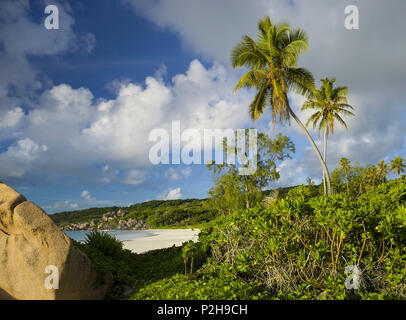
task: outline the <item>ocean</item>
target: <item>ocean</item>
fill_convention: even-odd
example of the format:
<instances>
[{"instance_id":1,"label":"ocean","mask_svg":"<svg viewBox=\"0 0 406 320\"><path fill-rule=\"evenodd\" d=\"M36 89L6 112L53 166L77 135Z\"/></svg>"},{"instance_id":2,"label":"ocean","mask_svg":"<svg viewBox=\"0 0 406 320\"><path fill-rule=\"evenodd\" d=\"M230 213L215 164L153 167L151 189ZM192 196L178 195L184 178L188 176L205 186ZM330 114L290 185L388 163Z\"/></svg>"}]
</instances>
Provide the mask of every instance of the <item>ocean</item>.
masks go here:
<instances>
[{"instance_id":1,"label":"ocean","mask_svg":"<svg viewBox=\"0 0 406 320\"><path fill-rule=\"evenodd\" d=\"M130 231L124 230L110 230L108 231L103 231L105 232L116 238L121 241L129 241L138 238L143 238L153 236L157 233L156 232L152 230L128 230ZM90 231L64 231L64 233L72 239L77 241L82 242L86 239L86 235L90 233Z\"/></svg>"}]
</instances>

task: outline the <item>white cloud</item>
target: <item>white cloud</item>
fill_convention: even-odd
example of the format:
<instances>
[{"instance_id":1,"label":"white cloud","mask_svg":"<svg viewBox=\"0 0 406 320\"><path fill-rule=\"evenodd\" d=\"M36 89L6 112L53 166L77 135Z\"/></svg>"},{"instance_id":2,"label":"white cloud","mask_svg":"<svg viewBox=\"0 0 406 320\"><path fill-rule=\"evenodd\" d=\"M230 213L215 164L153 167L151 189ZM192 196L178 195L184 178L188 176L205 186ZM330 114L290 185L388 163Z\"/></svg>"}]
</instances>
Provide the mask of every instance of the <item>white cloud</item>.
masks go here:
<instances>
[{"instance_id":1,"label":"white cloud","mask_svg":"<svg viewBox=\"0 0 406 320\"><path fill-rule=\"evenodd\" d=\"M74 210L84 208L91 206L110 206L114 204L114 202L109 200L98 200L94 197L92 195L88 190L83 190L80 195L78 199L62 200L57 201L52 204L43 207L50 212L47 213L52 213L57 212Z\"/></svg>"},{"instance_id":2,"label":"white cloud","mask_svg":"<svg viewBox=\"0 0 406 320\"><path fill-rule=\"evenodd\" d=\"M67 200L63 201L55 202L56 203L43 207L47 210L53 211L70 210L78 209L79 205L78 203L71 200Z\"/></svg>"},{"instance_id":3,"label":"white cloud","mask_svg":"<svg viewBox=\"0 0 406 320\"><path fill-rule=\"evenodd\" d=\"M1 115L0 116L0 130L5 129L10 129L18 125L23 118L24 114L23 110L19 107L10 110Z\"/></svg>"},{"instance_id":4,"label":"white cloud","mask_svg":"<svg viewBox=\"0 0 406 320\"><path fill-rule=\"evenodd\" d=\"M25 138L17 141L16 143L8 148L7 151L0 154L0 161L1 165L0 172L2 172L4 176L22 178L25 173L31 169L34 162L39 159L41 155L47 151L47 145L40 145L29 138Z\"/></svg>"},{"instance_id":5,"label":"white cloud","mask_svg":"<svg viewBox=\"0 0 406 320\"><path fill-rule=\"evenodd\" d=\"M191 128L200 130L212 128L243 128L249 121L245 111L248 96L245 92L233 96L232 91L235 80L220 64L207 69L197 60L193 60L185 74L175 75L170 83L164 84L162 80L152 77L146 77L145 86L132 83L122 83L115 98L111 100L95 100L90 90L83 88L74 89L66 84L61 84L43 92L35 109L31 110L19 120L25 123L24 127L15 132L21 140L28 139L38 145L35 156L24 165L20 164L21 168L36 167L37 174L60 174L101 183L108 183L119 177L118 171L123 172L122 184L139 184L145 180L145 175L141 173L152 168L148 155L150 147L155 143L147 140L152 129L163 128L171 134L172 120L180 121L182 129ZM6 165L0 167L0 174L7 177L10 171L4 169L15 160L16 155L15 146L10 146L6 152L0 153L0 158ZM185 177L190 174L189 169L184 169L179 173ZM46 146L46 152L41 146Z\"/></svg>"},{"instance_id":6,"label":"white cloud","mask_svg":"<svg viewBox=\"0 0 406 320\"><path fill-rule=\"evenodd\" d=\"M156 198L159 200L176 200L182 198L181 188L180 187L176 187L178 188L171 189L167 191L163 192L164 193L160 195Z\"/></svg>"},{"instance_id":7,"label":"white cloud","mask_svg":"<svg viewBox=\"0 0 406 320\"><path fill-rule=\"evenodd\" d=\"M280 179L271 183L270 187L273 188L282 187L286 187L296 185L306 184L309 177L317 184L321 182L322 171L319 163L312 163L312 167L309 168L308 164L303 161L303 157L298 159L288 159L279 164L277 168L280 174Z\"/></svg>"},{"instance_id":8,"label":"white cloud","mask_svg":"<svg viewBox=\"0 0 406 320\"><path fill-rule=\"evenodd\" d=\"M179 168L177 169L173 167L170 167L165 171L164 176L167 178L173 181L179 180L183 178L187 178L190 176L192 169L191 171L191 167Z\"/></svg>"},{"instance_id":9,"label":"white cloud","mask_svg":"<svg viewBox=\"0 0 406 320\"><path fill-rule=\"evenodd\" d=\"M133 185L137 185L140 184L145 181L146 177L146 173L142 171L136 170L132 170L128 172L126 176L121 182L125 184Z\"/></svg>"},{"instance_id":10,"label":"white cloud","mask_svg":"<svg viewBox=\"0 0 406 320\"><path fill-rule=\"evenodd\" d=\"M90 192L86 190L85 190L81 193L80 197L88 201L90 201L92 198Z\"/></svg>"}]
</instances>

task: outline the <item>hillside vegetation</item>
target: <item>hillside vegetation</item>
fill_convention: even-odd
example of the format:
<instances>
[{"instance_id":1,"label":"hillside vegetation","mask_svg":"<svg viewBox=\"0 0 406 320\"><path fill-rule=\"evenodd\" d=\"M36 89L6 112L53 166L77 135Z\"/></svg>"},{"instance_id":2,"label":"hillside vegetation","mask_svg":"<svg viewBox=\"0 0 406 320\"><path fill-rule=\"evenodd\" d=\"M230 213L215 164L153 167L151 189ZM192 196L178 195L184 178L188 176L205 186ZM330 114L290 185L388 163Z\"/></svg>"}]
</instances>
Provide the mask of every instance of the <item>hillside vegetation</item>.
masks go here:
<instances>
[{"instance_id":1,"label":"hillside vegetation","mask_svg":"<svg viewBox=\"0 0 406 320\"><path fill-rule=\"evenodd\" d=\"M125 217L126 219L133 218L145 221L150 228L177 227L197 226L203 223L214 219L215 215L215 211L206 206L206 200L194 199L189 199L185 200L154 200L122 208L130 212ZM88 222L94 219L101 219L106 212L113 211L117 211L121 207L107 207L103 208L93 208L68 212L63 212L50 215L54 222L61 227L74 223L79 223Z\"/></svg>"}]
</instances>

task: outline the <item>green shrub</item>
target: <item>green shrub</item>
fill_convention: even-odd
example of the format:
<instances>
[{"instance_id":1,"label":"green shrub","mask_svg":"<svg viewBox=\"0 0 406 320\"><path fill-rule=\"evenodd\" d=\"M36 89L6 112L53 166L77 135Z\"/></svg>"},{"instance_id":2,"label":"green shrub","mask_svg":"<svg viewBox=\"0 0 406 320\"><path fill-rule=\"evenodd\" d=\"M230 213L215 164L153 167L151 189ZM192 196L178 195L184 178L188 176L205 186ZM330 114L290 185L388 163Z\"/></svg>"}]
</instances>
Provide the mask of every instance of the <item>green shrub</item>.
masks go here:
<instances>
[{"instance_id":1,"label":"green shrub","mask_svg":"<svg viewBox=\"0 0 406 320\"><path fill-rule=\"evenodd\" d=\"M87 247L100 251L104 256L109 257L117 257L121 252L123 248L122 242L118 240L114 237L105 232L93 231L86 235L84 243Z\"/></svg>"},{"instance_id":2,"label":"green shrub","mask_svg":"<svg viewBox=\"0 0 406 320\"><path fill-rule=\"evenodd\" d=\"M347 194L339 194L328 197L324 196L313 198L308 194L304 186L291 189L286 197L267 209L259 207L248 210L241 210L208 224L201 232L200 242L210 248L211 254L204 272L214 272L225 265L229 266L228 276L242 282L252 284L259 282L265 285L265 291L271 294L272 298L293 299L348 299L361 298L366 299L377 297L396 299L406 299L406 212L404 204L406 197L406 181L400 180L383 184L354 200ZM344 287L346 277L345 268L350 265L356 265L362 271L359 290L349 290Z\"/></svg>"},{"instance_id":3,"label":"green shrub","mask_svg":"<svg viewBox=\"0 0 406 320\"><path fill-rule=\"evenodd\" d=\"M174 299L187 300L226 300L237 299L241 300L252 299L260 299L264 298L263 294L257 291L257 285L246 283L239 281L230 281L229 279L216 276L205 276L201 279L195 280L185 275L177 274L175 276L158 281L148 285L136 292L131 298L135 300L170 300Z\"/></svg>"}]
</instances>

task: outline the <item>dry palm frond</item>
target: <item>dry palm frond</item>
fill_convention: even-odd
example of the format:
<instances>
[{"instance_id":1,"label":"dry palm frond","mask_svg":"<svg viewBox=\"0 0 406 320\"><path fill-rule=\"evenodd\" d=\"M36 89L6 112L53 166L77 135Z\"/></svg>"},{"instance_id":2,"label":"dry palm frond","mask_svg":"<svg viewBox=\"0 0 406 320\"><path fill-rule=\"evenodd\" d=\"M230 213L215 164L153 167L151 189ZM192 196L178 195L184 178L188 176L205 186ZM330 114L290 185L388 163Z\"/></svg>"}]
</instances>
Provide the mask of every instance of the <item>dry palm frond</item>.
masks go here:
<instances>
[{"instance_id":1,"label":"dry palm frond","mask_svg":"<svg viewBox=\"0 0 406 320\"><path fill-rule=\"evenodd\" d=\"M262 201L263 205L267 208L273 205L278 201L279 197L279 189L274 189L276 190L272 190L268 196L264 197L264 198Z\"/></svg>"}]
</instances>

